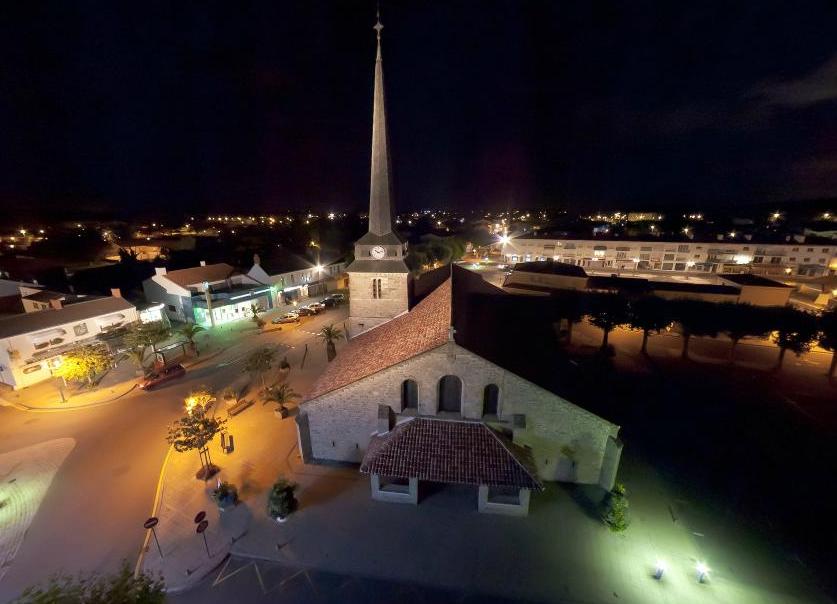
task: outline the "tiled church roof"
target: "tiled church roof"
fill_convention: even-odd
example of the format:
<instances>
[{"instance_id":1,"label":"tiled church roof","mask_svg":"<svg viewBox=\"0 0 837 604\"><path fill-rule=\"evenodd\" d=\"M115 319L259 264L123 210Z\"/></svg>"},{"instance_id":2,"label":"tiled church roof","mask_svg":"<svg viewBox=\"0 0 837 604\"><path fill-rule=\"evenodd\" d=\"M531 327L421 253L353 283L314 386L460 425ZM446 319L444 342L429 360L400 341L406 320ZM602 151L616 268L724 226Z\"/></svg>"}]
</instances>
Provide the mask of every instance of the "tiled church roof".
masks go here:
<instances>
[{"instance_id":1,"label":"tiled church roof","mask_svg":"<svg viewBox=\"0 0 837 604\"><path fill-rule=\"evenodd\" d=\"M397 317L352 339L329 365L317 381L307 399L312 399L347 385L448 342L451 320L451 282L449 278L406 314Z\"/></svg>"},{"instance_id":2,"label":"tiled church roof","mask_svg":"<svg viewBox=\"0 0 837 604\"><path fill-rule=\"evenodd\" d=\"M398 425L390 432L372 437L361 467L361 472L391 477L406 478L416 477L420 479L448 483L514 487L542 490L542 486L517 456L525 454L522 450L512 453L512 443L505 444L491 428L480 422L472 422L425 418L415 418Z\"/></svg>"}]
</instances>

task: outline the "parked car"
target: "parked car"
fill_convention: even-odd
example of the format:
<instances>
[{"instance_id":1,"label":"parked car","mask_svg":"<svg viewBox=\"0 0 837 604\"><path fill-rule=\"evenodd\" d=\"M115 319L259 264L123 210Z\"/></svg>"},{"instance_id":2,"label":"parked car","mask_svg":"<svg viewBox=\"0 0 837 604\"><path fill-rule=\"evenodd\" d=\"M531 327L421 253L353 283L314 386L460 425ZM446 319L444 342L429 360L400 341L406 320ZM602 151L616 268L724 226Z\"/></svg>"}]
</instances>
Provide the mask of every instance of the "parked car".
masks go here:
<instances>
[{"instance_id":1,"label":"parked car","mask_svg":"<svg viewBox=\"0 0 837 604\"><path fill-rule=\"evenodd\" d=\"M334 298L328 297L323 299L321 303L322 303L325 308L335 308L337 307L339 303Z\"/></svg>"},{"instance_id":2,"label":"parked car","mask_svg":"<svg viewBox=\"0 0 837 604\"><path fill-rule=\"evenodd\" d=\"M300 306L297 310L300 316L310 316L318 314L318 310L311 308L308 306Z\"/></svg>"},{"instance_id":3,"label":"parked car","mask_svg":"<svg viewBox=\"0 0 837 604\"><path fill-rule=\"evenodd\" d=\"M165 367L156 371L147 377L144 382L140 385L140 388L146 390L152 390L158 386L172 380L180 378L184 376L186 372L185 368L180 364L175 364L168 367Z\"/></svg>"},{"instance_id":4,"label":"parked car","mask_svg":"<svg viewBox=\"0 0 837 604\"><path fill-rule=\"evenodd\" d=\"M340 304L345 302L346 300L346 296L342 293L332 293L326 298L334 300L336 303Z\"/></svg>"},{"instance_id":5,"label":"parked car","mask_svg":"<svg viewBox=\"0 0 837 604\"><path fill-rule=\"evenodd\" d=\"M285 314L275 318L271 322L272 324L295 323L300 321L300 314L297 312L289 312Z\"/></svg>"},{"instance_id":6,"label":"parked car","mask_svg":"<svg viewBox=\"0 0 837 604\"><path fill-rule=\"evenodd\" d=\"M326 310L326 306L323 303L319 302L309 303L308 307L318 313L322 312Z\"/></svg>"}]
</instances>

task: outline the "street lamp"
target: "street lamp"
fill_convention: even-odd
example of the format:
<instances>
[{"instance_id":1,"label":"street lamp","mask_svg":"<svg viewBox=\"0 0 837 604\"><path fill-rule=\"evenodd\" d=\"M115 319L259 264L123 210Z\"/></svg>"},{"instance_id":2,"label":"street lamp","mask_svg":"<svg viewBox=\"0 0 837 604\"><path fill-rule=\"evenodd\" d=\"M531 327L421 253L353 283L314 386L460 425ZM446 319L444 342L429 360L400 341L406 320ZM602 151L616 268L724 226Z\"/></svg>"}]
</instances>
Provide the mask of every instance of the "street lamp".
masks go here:
<instances>
[{"instance_id":1,"label":"street lamp","mask_svg":"<svg viewBox=\"0 0 837 604\"><path fill-rule=\"evenodd\" d=\"M707 565L703 562L697 562L696 569L698 574L697 576L699 583L704 583L708 577L708 574L710 570Z\"/></svg>"},{"instance_id":2,"label":"street lamp","mask_svg":"<svg viewBox=\"0 0 837 604\"><path fill-rule=\"evenodd\" d=\"M655 568L654 579L661 580L665 571L667 568L665 561L659 558L656 562Z\"/></svg>"}]
</instances>

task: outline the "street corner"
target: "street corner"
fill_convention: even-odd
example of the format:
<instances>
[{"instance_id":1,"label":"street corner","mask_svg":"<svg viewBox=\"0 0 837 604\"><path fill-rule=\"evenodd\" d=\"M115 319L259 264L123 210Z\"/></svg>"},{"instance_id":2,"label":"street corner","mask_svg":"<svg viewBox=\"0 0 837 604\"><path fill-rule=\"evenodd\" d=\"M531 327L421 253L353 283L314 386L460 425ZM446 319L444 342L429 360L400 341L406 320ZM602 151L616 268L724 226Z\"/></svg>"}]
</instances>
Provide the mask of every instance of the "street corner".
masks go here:
<instances>
[{"instance_id":1,"label":"street corner","mask_svg":"<svg viewBox=\"0 0 837 604\"><path fill-rule=\"evenodd\" d=\"M162 513L149 529L149 536L143 548L137 569L153 576L161 576L165 582L167 592L174 593L186 591L198 583L225 561L230 554L232 546L247 533L252 517L252 512L245 503L240 503L221 512L215 507L206 506L206 510L199 510L191 519L185 511L181 513Z\"/></svg>"}]
</instances>

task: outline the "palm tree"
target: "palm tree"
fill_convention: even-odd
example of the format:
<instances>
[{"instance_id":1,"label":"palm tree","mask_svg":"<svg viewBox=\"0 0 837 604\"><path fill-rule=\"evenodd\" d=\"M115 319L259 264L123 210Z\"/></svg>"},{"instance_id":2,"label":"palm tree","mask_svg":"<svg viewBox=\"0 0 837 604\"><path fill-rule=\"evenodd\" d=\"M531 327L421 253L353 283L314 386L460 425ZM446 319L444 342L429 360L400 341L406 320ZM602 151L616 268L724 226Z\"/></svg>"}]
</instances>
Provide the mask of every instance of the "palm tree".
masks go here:
<instances>
[{"instance_id":1,"label":"palm tree","mask_svg":"<svg viewBox=\"0 0 837 604\"><path fill-rule=\"evenodd\" d=\"M815 317L809 314L790 307L782 307L777 310L776 321L777 328L773 338L780 350L776 371L781 369L786 352L791 349L797 356L809 351L817 335L817 325Z\"/></svg>"},{"instance_id":2,"label":"palm tree","mask_svg":"<svg viewBox=\"0 0 837 604\"><path fill-rule=\"evenodd\" d=\"M144 373L147 371L144 365L145 353L145 349L141 347L136 347L128 350L128 356L134 361L138 368L140 370Z\"/></svg>"},{"instance_id":3,"label":"palm tree","mask_svg":"<svg viewBox=\"0 0 837 604\"><path fill-rule=\"evenodd\" d=\"M818 342L821 347L832 352L832 358L828 373L829 380L833 379L835 371L837 368L837 307L821 315L819 323L819 337Z\"/></svg>"},{"instance_id":4,"label":"palm tree","mask_svg":"<svg viewBox=\"0 0 837 604\"><path fill-rule=\"evenodd\" d=\"M292 389L289 384L282 384L277 387L268 389L265 393L263 404L270 402L274 402L277 403L277 409L284 417L286 414L286 406L292 403L299 398L299 394Z\"/></svg>"},{"instance_id":5,"label":"palm tree","mask_svg":"<svg viewBox=\"0 0 837 604\"><path fill-rule=\"evenodd\" d=\"M244 371L253 374L257 374L260 376L263 390L267 390L264 374L271 368L276 355L276 350L265 347L253 351L248 357L245 363Z\"/></svg>"},{"instance_id":6,"label":"palm tree","mask_svg":"<svg viewBox=\"0 0 837 604\"><path fill-rule=\"evenodd\" d=\"M326 344L327 358L330 363L336 356L336 350L335 341L343 336L342 332L339 328L335 328L333 323L328 326L323 327L317 335Z\"/></svg>"},{"instance_id":7,"label":"palm tree","mask_svg":"<svg viewBox=\"0 0 837 604\"><path fill-rule=\"evenodd\" d=\"M185 323L178 331L179 334L187 339L190 347L195 355L199 357L200 353L194 337L199 333L205 331L205 328L199 325L190 323Z\"/></svg>"},{"instance_id":8,"label":"palm tree","mask_svg":"<svg viewBox=\"0 0 837 604\"><path fill-rule=\"evenodd\" d=\"M641 353L647 356L647 344L650 332L658 333L669 326L671 322L668 303L661 298L654 296L648 296L637 299L629 305L629 321L631 328L643 331L643 336L641 348Z\"/></svg>"},{"instance_id":9,"label":"palm tree","mask_svg":"<svg viewBox=\"0 0 837 604\"><path fill-rule=\"evenodd\" d=\"M587 314L591 324L599 328L603 331L603 337L601 346L601 350L606 351L608 344L608 339L610 331L628 322L627 304L625 299L621 296L613 294L602 294L596 296L591 299L591 306Z\"/></svg>"},{"instance_id":10,"label":"palm tree","mask_svg":"<svg viewBox=\"0 0 837 604\"><path fill-rule=\"evenodd\" d=\"M264 310L258 305L252 302L251 304L252 321L256 324L259 329L263 328L266 322L259 316Z\"/></svg>"}]
</instances>

